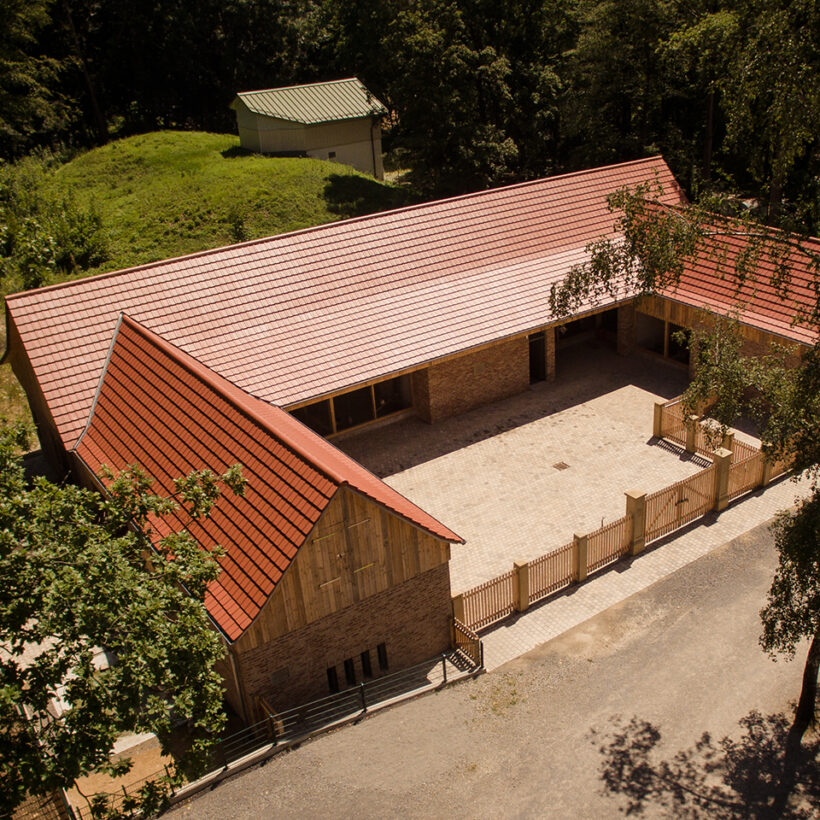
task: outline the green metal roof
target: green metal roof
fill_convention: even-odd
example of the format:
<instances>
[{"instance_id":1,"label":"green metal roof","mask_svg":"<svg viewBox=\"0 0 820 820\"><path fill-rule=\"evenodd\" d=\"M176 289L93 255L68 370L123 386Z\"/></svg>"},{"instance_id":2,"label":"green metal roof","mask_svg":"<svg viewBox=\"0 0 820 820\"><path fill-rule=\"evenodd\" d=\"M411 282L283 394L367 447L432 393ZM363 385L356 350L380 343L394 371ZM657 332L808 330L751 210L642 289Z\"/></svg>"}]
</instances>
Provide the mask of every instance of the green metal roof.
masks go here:
<instances>
[{"instance_id":1,"label":"green metal roof","mask_svg":"<svg viewBox=\"0 0 820 820\"><path fill-rule=\"evenodd\" d=\"M304 124L311 124L376 115L386 113L386 107L372 95L356 77L341 80L238 93L238 97L253 113Z\"/></svg>"}]
</instances>

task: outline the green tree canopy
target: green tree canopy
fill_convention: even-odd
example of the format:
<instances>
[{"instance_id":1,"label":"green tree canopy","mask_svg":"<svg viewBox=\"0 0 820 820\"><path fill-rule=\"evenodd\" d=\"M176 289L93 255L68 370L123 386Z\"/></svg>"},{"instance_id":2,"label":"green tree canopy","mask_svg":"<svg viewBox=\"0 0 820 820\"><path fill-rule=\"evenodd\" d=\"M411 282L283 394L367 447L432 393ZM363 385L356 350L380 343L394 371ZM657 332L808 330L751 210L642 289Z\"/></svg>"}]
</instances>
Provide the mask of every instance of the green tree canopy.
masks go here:
<instances>
[{"instance_id":1,"label":"green tree canopy","mask_svg":"<svg viewBox=\"0 0 820 820\"><path fill-rule=\"evenodd\" d=\"M790 457L797 474L810 477L810 496L795 509L780 516L775 527L779 564L762 617L764 630L761 642L765 650L793 655L800 640L810 641L801 695L794 725L792 753L814 717L820 660L820 418L820 257L816 242L759 225L749 218L727 218L714 214L704 203L681 209L660 206L650 185L633 190L622 189L610 196L610 207L617 213L615 234L590 245L588 261L574 268L561 286L552 288L551 303L554 315L568 315L589 297L655 293L680 279L687 259L698 256L713 265L716 275L734 280L738 292L763 278L784 301L799 287L804 294L806 276L815 295L794 318L819 340L798 358L792 345L773 346L765 355L745 355L738 323L731 317L717 317L694 330L691 349L695 359L694 376L684 395L684 412L693 413L697 407L709 407L709 414L725 428L749 414L757 421L764 452L773 457ZM738 253L726 253L727 238L743 247Z\"/></svg>"},{"instance_id":2,"label":"green tree canopy","mask_svg":"<svg viewBox=\"0 0 820 820\"><path fill-rule=\"evenodd\" d=\"M184 531L159 537L153 526L174 510L196 516L207 515L224 485L243 493L243 482L236 467L220 478L205 470L179 480L174 499L155 496L148 477L136 466L108 479L107 496L71 485L56 486L39 477L27 485L19 455L26 438L22 427L0 431L0 663L0 805L15 807L27 793L43 793L58 787L69 788L77 778L92 771L122 774L131 763L110 761L108 755L117 736L126 732L154 732L167 751L174 733L185 732L188 751L177 761L181 770L197 771L223 722L221 678L213 666L223 653L221 639L210 625L202 603L207 584L218 574L218 563ZM154 807L159 791L148 805Z\"/></svg>"}]
</instances>

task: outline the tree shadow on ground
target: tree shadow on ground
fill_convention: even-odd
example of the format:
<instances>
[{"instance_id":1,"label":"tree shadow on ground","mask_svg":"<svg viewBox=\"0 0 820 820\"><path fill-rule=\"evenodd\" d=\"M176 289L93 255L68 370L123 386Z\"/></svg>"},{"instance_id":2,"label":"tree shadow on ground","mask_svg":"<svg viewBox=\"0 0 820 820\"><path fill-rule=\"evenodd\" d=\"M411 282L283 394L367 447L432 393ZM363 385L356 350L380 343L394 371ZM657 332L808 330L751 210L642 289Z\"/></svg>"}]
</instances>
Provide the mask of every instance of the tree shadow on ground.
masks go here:
<instances>
[{"instance_id":1,"label":"tree shadow on ground","mask_svg":"<svg viewBox=\"0 0 820 820\"><path fill-rule=\"evenodd\" d=\"M345 218L361 216L380 211L388 210L412 204L418 201L409 189L385 185L373 179L356 175L332 174L327 177L323 195L329 211Z\"/></svg>"},{"instance_id":2,"label":"tree shadow on ground","mask_svg":"<svg viewBox=\"0 0 820 820\"><path fill-rule=\"evenodd\" d=\"M601 773L605 793L621 796L626 801L621 811L629 816L643 816L719 820L786 818L801 820L820 816L820 768L817 764L820 737L805 738L796 755L787 762L791 723L784 714L763 715L754 710L739 721L743 731L739 739L725 737L717 741L706 732L693 747L678 752L670 759L659 759L656 750L661 740L661 731L650 722L634 717L628 722L613 718L611 730L605 733L592 732L592 737L602 756Z\"/></svg>"},{"instance_id":3,"label":"tree shadow on ground","mask_svg":"<svg viewBox=\"0 0 820 820\"><path fill-rule=\"evenodd\" d=\"M245 148L238 146L233 146L220 152L223 158L228 159L239 157L246 157L252 155L253 152Z\"/></svg>"}]
</instances>

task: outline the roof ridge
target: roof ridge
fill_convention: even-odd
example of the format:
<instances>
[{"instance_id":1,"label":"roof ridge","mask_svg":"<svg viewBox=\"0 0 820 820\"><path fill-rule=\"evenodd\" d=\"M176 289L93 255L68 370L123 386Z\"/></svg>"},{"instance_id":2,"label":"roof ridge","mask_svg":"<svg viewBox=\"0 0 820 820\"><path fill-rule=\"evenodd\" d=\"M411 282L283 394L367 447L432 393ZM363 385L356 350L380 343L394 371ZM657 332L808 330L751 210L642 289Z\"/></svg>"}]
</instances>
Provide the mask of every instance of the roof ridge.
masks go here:
<instances>
[{"instance_id":1,"label":"roof ridge","mask_svg":"<svg viewBox=\"0 0 820 820\"><path fill-rule=\"evenodd\" d=\"M448 203L480 198L500 193L607 171L616 168L621 168L650 163L659 159L666 164L661 153L649 157L535 179L483 190L377 212L347 219L334 221L234 244L226 245L121 269L51 285L31 291L21 291L5 296L5 302L14 301L35 294L82 286L87 283L164 266L170 263L199 258L233 249L255 246L296 236L337 228L341 226L361 223L392 215L410 212Z\"/></svg>"}]
</instances>

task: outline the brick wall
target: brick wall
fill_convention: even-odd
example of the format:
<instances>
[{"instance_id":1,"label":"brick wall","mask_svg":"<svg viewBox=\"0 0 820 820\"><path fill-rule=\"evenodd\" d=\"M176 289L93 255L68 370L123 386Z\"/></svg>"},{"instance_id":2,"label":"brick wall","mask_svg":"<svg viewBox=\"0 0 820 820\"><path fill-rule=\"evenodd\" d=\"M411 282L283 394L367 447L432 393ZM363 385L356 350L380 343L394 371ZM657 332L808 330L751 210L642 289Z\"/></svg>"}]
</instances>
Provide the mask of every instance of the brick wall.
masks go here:
<instances>
[{"instance_id":1,"label":"brick wall","mask_svg":"<svg viewBox=\"0 0 820 820\"><path fill-rule=\"evenodd\" d=\"M451 600L448 564L443 564L400 585L384 591L260 647L244 652L240 658L240 674L243 680L249 709L253 707L255 693L263 695L274 709L285 709L329 694L327 668L335 665L340 686L345 687L344 659L354 659L357 679L362 677L360 653L369 649L374 676L380 675L376 646L385 642L390 672L424 661L450 647Z\"/></svg>"},{"instance_id":2,"label":"brick wall","mask_svg":"<svg viewBox=\"0 0 820 820\"><path fill-rule=\"evenodd\" d=\"M504 341L465 355L433 364L424 371L414 375L413 390L417 412L426 422L433 423L488 403L525 391L529 385L529 353L527 336Z\"/></svg>"}]
</instances>

